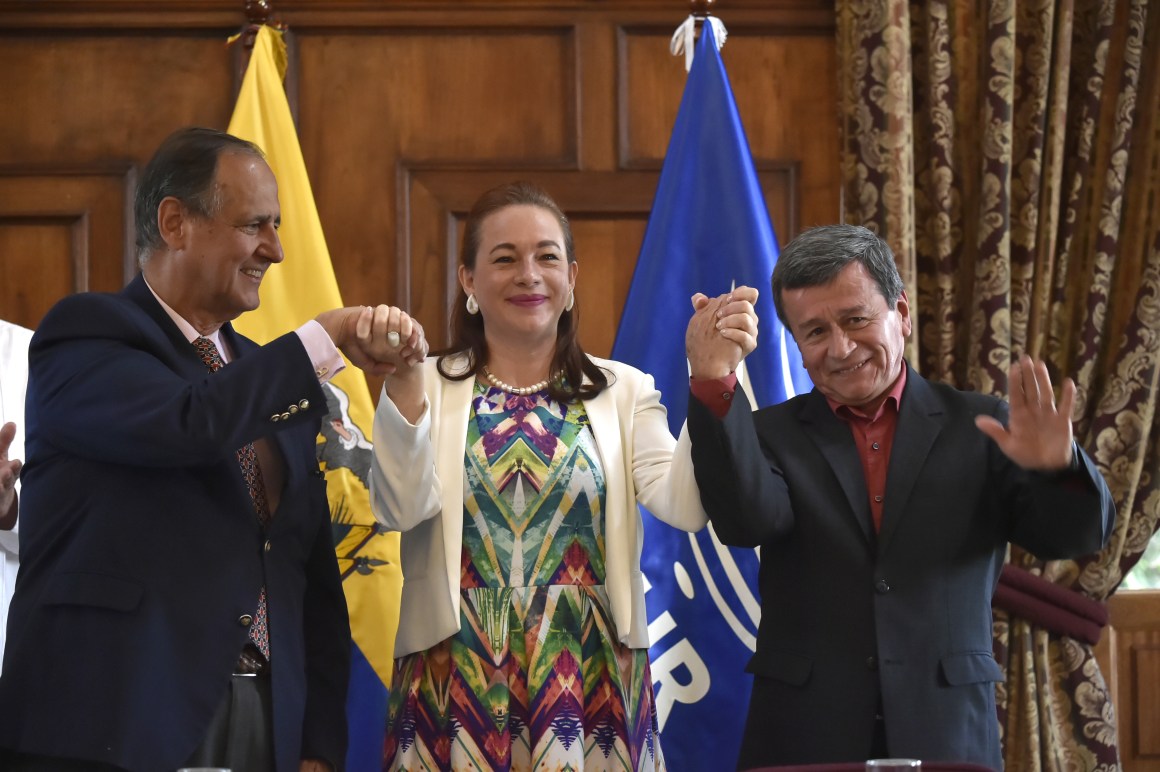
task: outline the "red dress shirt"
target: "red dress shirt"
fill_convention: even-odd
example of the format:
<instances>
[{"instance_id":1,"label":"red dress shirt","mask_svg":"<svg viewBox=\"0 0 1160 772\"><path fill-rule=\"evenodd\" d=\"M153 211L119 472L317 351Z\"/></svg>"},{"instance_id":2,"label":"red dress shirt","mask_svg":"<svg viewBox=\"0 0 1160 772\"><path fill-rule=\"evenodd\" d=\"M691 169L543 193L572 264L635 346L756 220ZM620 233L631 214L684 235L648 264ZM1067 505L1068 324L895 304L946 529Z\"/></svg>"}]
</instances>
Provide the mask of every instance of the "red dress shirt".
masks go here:
<instances>
[{"instance_id":1,"label":"red dress shirt","mask_svg":"<svg viewBox=\"0 0 1160 772\"><path fill-rule=\"evenodd\" d=\"M862 465L875 531L880 530L886 490L887 475L891 449L898 420L900 400L906 383L907 373L904 367L881 405L873 415L869 415L858 408L840 404L827 397L827 402L836 416L850 427Z\"/></svg>"},{"instance_id":2,"label":"red dress shirt","mask_svg":"<svg viewBox=\"0 0 1160 772\"><path fill-rule=\"evenodd\" d=\"M862 465L875 530L880 530L885 497L886 482L891 449L898 420L900 400L906 384L907 372L904 366L881 406L871 417L858 408L840 404L827 397L827 402L836 416L850 427ZM737 384L736 374L731 374L722 379L690 380L691 393L719 419L728 412Z\"/></svg>"}]
</instances>

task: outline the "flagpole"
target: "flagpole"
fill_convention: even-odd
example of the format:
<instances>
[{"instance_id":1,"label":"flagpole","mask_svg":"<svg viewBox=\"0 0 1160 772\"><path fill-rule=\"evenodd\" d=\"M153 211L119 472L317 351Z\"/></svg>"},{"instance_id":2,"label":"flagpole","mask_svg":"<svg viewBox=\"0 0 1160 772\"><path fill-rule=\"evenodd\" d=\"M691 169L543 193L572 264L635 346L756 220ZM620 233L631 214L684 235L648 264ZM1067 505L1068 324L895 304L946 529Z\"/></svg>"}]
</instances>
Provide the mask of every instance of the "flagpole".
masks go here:
<instances>
[{"instance_id":1,"label":"flagpole","mask_svg":"<svg viewBox=\"0 0 1160 772\"><path fill-rule=\"evenodd\" d=\"M719 18L713 16L711 11L717 0L690 0L690 14L674 33L670 43L670 52L676 56L684 55L686 72L691 70L695 49L705 23L709 22L713 28L715 41L718 51L724 45L727 35L724 25Z\"/></svg>"},{"instance_id":2,"label":"flagpole","mask_svg":"<svg viewBox=\"0 0 1160 772\"><path fill-rule=\"evenodd\" d=\"M243 14L245 20L233 42L233 101L236 102L244 76L249 64L258 31L263 25L267 24L273 10L271 0L244 0Z\"/></svg>"},{"instance_id":3,"label":"flagpole","mask_svg":"<svg viewBox=\"0 0 1160 772\"><path fill-rule=\"evenodd\" d=\"M233 47L233 98L236 102L253 50L258 31L263 26L268 25L281 32L286 52L287 64L283 80L284 88L293 123L296 130L298 126L297 75L297 55L293 33L287 25L273 18L275 12L273 0L243 0L243 12L245 20L236 36L230 40Z\"/></svg>"}]
</instances>

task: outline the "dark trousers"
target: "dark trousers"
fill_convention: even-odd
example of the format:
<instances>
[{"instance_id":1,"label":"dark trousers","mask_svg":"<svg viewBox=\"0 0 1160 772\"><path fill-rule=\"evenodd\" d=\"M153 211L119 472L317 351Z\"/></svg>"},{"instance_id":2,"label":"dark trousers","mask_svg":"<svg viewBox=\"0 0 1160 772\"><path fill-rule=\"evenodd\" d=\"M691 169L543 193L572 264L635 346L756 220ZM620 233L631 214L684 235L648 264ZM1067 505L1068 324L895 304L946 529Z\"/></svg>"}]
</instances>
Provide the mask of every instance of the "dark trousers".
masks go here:
<instances>
[{"instance_id":1,"label":"dark trousers","mask_svg":"<svg viewBox=\"0 0 1160 772\"><path fill-rule=\"evenodd\" d=\"M274 772L274 763L272 745L272 698L269 674L247 676L238 674L232 677L231 688L213 716L204 740L183 767L222 767L241 772ZM123 768L94 761L18 753L0 749L0 770L7 772L124 772Z\"/></svg>"},{"instance_id":2,"label":"dark trousers","mask_svg":"<svg viewBox=\"0 0 1160 772\"><path fill-rule=\"evenodd\" d=\"M871 749L867 759L881 759L890 757L886 738L885 723L880 713L876 718L875 723Z\"/></svg>"},{"instance_id":3,"label":"dark trousers","mask_svg":"<svg viewBox=\"0 0 1160 772\"><path fill-rule=\"evenodd\" d=\"M274 766L272 743L272 698L269 674L254 675L233 675L229 692L214 714L203 742L183 766L190 767L222 767L241 772L273 772Z\"/></svg>"}]
</instances>

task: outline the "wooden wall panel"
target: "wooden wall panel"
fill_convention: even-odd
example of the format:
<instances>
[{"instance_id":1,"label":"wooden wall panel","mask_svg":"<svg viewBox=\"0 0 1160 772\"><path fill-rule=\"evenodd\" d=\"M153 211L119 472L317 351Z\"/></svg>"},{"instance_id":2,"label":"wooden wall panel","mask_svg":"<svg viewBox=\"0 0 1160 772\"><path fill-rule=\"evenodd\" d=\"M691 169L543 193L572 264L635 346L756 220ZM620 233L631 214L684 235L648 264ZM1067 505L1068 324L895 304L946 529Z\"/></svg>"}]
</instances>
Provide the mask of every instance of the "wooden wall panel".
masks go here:
<instances>
[{"instance_id":1,"label":"wooden wall panel","mask_svg":"<svg viewBox=\"0 0 1160 772\"><path fill-rule=\"evenodd\" d=\"M57 298L75 292L78 283L77 269L83 265L76 252L76 247L83 238L83 222L80 218L14 217L0 217L0 317L33 329Z\"/></svg>"},{"instance_id":2,"label":"wooden wall panel","mask_svg":"<svg viewBox=\"0 0 1160 772\"><path fill-rule=\"evenodd\" d=\"M119 289L134 272L131 213L135 174L129 164L106 168L0 167L0 317L33 329L51 305L62 296L75 292L91 290L110 291Z\"/></svg>"},{"instance_id":3,"label":"wooden wall panel","mask_svg":"<svg viewBox=\"0 0 1160 772\"><path fill-rule=\"evenodd\" d=\"M0 101L4 111L0 123L0 163L61 164L133 160L143 164L163 138L178 126L194 124L225 128L232 108L231 54L224 44L229 29L147 35L128 35L108 30L95 30L87 34L10 32L0 29Z\"/></svg>"},{"instance_id":4,"label":"wooden wall panel","mask_svg":"<svg viewBox=\"0 0 1160 772\"><path fill-rule=\"evenodd\" d=\"M613 287L624 285L611 304L584 316L583 339L593 353L608 354L655 188L655 181L686 77L681 60L668 54L668 32L629 30L618 24L584 21L568 27L545 24L529 13L522 24L498 29L488 23L466 28L452 18L447 27L334 29L324 24L297 30L299 134L346 303L398 302L411 310L442 343L447 300L454 292L454 251L443 215L424 216L426 203L441 213L448 206L460 216L488 185L519 178L540 179L579 224L577 236L584 280L609 278ZM832 146L816 158L798 158L800 148L785 140L792 130L775 135L780 144L754 148L776 229L784 240L795 234L801 210L837 212L837 124L831 128ZM598 209L574 209L558 186L601 185L588 193L598 197L621 188L636 169L651 172L636 199L608 225ZM832 72L832 32L787 35L773 48L789 59L802 58L816 71L820 52L830 52L820 70ZM453 204L415 182L435 172L452 181L457 197ZM608 271L593 263L584 236L599 231L594 241L615 244L619 253L608 256ZM754 78L749 104L760 104L769 84ZM625 126L643 152L625 153ZM811 131L814 142L825 141L826 131ZM790 99L786 112L806 112ZM809 189L812 199L803 203L802 189ZM813 176L803 184L803 168Z\"/></svg>"},{"instance_id":5,"label":"wooden wall panel","mask_svg":"<svg viewBox=\"0 0 1160 772\"><path fill-rule=\"evenodd\" d=\"M800 178L795 183L789 205L791 218L778 222L776 210L771 209L779 241L784 244L804 227L835 222L839 180L837 176L838 131L835 99L837 79L833 35L773 33L743 28L731 30L721 54L758 169L777 168L791 163L799 168ZM625 67L621 80L620 156L628 169L660 165L685 87L682 60L668 53L669 34L652 31L626 30L620 44Z\"/></svg>"},{"instance_id":6,"label":"wooden wall panel","mask_svg":"<svg viewBox=\"0 0 1160 772\"><path fill-rule=\"evenodd\" d=\"M839 183L838 170L839 139L836 102L837 78L833 35L792 36L782 35L730 35L724 54L740 115L760 168L775 160L794 160L799 166L795 205L795 220L788 231L784 225L777 233L783 245L804 228L835 222Z\"/></svg>"},{"instance_id":7,"label":"wooden wall panel","mask_svg":"<svg viewBox=\"0 0 1160 772\"><path fill-rule=\"evenodd\" d=\"M161 140L178 126L193 124L225 127L232 105L231 53L224 44L228 30L172 30L148 36L107 29L81 33L0 29L0 229L0 317L33 328L53 302L74 291L119 289L133 275L131 205L135 168L142 167ZM38 270L26 272L31 262Z\"/></svg>"},{"instance_id":8,"label":"wooden wall panel","mask_svg":"<svg viewBox=\"0 0 1160 772\"><path fill-rule=\"evenodd\" d=\"M1121 760L1125 772L1160 772L1160 651L1160 591L1120 591L1109 600L1110 624L1096 649L1098 661L1112 692L1117 722Z\"/></svg>"},{"instance_id":9,"label":"wooden wall panel","mask_svg":"<svg viewBox=\"0 0 1160 772\"><path fill-rule=\"evenodd\" d=\"M297 108L299 136L341 290L347 303L397 302L412 310L429 329L442 333L453 283L457 228L472 199L492 184L524 177L543 183L573 217L582 269L579 289L585 346L595 354L609 353L686 77L682 59L670 56L667 41L689 6L660 0L627 0L613 4L574 0L400 4L353 0L335 4L313 0L276 0L274 7L293 31L291 97ZM0 7L0 73L0 104L15 107L0 114L0 165L20 163L42 170L61 164L97 165L114 161L140 168L168 131L192 123L224 127L231 111L234 85L233 53L223 43L241 14L241 1L9 0ZM724 55L779 239L788 241L802 222L831 221L838 217L837 121L820 119L836 102L833 6L826 0L734 0L718 11L731 31ZM85 263L105 276L120 268L125 245L94 225ZM80 285L66 276L45 281L44 300ZM21 240L46 237L23 226Z\"/></svg>"},{"instance_id":10,"label":"wooden wall panel","mask_svg":"<svg viewBox=\"0 0 1160 772\"><path fill-rule=\"evenodd\" d=\"M1132 647L1131 654L1132 658L1130 671L1133 683L1132 701L1134 710L1133 734L1135 741L1134 754L1152 761L1160 762L1160 734L1154 731L1156 727L1160 727L1160 642L1148 644L1139 644Z\"/></svg>"},{"instance_id":11,"label":"wooden wall panel","mask_svg":"<svg viewBox=\"0 0 1160 772\"><path fill-rule=\"evenodd\" d=\"M408 294L396 282L394 245L400 223L395 219L396 179L412 165L436 161L471 166L503 164L506 168L549 168L575 164L576 136L572 36L566 29L536 29L503 33L431 32L426 30L374 35L298 35L300 62L300 138L346 303L399 302Z\"/></svg>"}]
</instances>

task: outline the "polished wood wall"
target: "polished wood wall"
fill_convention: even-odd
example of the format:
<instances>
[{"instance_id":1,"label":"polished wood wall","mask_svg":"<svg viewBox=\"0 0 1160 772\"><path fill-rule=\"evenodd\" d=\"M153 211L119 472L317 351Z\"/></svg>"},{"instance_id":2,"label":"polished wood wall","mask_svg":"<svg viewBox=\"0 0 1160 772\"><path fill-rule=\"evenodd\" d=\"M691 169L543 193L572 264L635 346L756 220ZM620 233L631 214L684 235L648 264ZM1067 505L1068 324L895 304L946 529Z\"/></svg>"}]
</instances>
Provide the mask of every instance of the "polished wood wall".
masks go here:
<instances>
[{"instance_id":1,"label":"polished wood wall","mask_svg":"<svg viewBox=\"0 0 1160 772\"><path fill-rule=\"evenodd\" d=\"M573 219L581 269L577 294L583 317L582 338L592 354L609 354L685 80L683 59L669 55L669 37L690 9L680 0L532 0L435 2L273 0L274 18L291 29L292 74L287 87L297 112L300 139L344 303L398 303L421 319L435 341L442 341L454 280L459 222L476 196L492 184L523 177L544 184ZM118 290L133 274L131 202L136 174L168 132L189 123L225 128L231 114L236 75L235 53L225 42L244 23L243 0L4 0L0 5L0 316L33 328L53 301L76 290ZM722 0L713 7L730 32L723 54L779 239L784 243L804 226L837 220L839 188L833 0Z\"/></svg>"}]
</instances>

